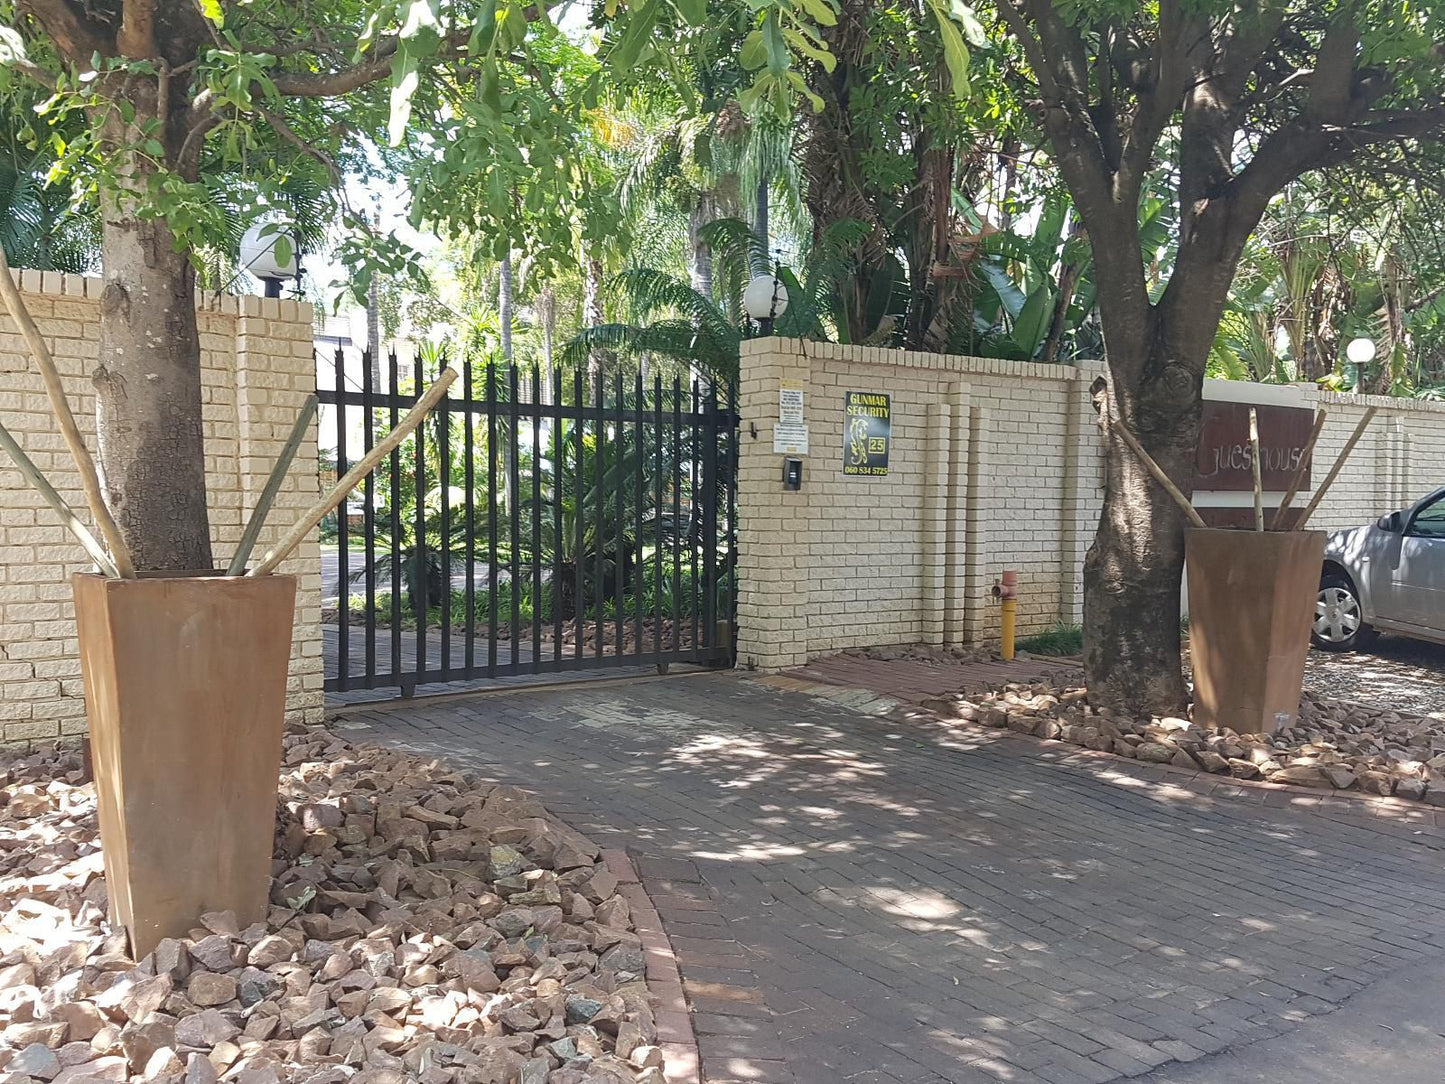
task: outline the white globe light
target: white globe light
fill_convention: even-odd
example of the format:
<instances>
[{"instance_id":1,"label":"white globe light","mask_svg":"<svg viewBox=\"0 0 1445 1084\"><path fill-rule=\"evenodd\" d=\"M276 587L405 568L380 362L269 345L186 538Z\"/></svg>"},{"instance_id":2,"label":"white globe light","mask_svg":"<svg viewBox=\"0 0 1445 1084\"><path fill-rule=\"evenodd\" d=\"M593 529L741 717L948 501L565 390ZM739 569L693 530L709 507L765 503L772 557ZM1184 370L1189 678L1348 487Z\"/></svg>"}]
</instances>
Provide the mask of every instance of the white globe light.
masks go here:
<instances>
[{"instance_id":1,"label":"white globe light","mask_svg":"<svg viewBox=\"0 0 1445 1084\"><path fill-rule=\"evenodd\" d=\"M240 262L243 268L259 278L294 278L297 272L296 246L290 238L286 238L286 261L279 260L276 251L278 239L285 236L285 229L274 223L254 223L243 235L239 248Z\"/></svg>"},{"instance_id":2,"label":"white globe light","mask_svg":"<svg viewBox=\"0 0 1445 1084\"><path fill-rule=\"evenodd\" d=\"M1350 341L1346 348L1347 357L1352 364L1363 365L1368 363L1375 357L1376 349L1374 342L1370 338L1359 337Z\"/></svg>"},{"instance_id":3,"label":"white globe light","mask_svg":"<svg viewBox=\"0 0 1445 1084\"><path fill-rule=\"evenodd\" d=\"M746 288L743 297L744 308L750 317L756 320L772 319L782 315L787 310L788 298L786 287L780 279L772 275L759 275L751 279Z\"/></svg>"}]
</instances>

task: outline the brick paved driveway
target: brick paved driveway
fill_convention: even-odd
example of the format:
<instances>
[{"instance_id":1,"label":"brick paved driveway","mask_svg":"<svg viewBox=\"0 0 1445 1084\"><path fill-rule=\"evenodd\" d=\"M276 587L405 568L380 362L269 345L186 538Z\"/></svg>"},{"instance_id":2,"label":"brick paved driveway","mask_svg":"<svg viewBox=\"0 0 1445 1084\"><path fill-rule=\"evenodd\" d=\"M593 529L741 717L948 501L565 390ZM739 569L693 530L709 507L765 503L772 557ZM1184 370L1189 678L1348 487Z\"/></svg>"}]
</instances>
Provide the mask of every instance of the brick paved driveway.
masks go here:
<instances>
[{"instance_id":1,"label":"brick paved driveway","mask_svg":"<svg viewBox=\"0 0 1445 1084\"><path fill-rule=\"evenodd\" d=\"M721 674L498 696L349 714L344 721L536 789L553 809L605 843L631 846L679 954L694 1012L706 1080L811 1083L1106 1081L1278 1035L1397 970L1439 955L1445 935L1445 853L1432 832L1384 819L1343 819L1145 785L1109 766L1065 765L990 732L941 732L855 712L837 704Z\"/></svg>"}]
</instances>

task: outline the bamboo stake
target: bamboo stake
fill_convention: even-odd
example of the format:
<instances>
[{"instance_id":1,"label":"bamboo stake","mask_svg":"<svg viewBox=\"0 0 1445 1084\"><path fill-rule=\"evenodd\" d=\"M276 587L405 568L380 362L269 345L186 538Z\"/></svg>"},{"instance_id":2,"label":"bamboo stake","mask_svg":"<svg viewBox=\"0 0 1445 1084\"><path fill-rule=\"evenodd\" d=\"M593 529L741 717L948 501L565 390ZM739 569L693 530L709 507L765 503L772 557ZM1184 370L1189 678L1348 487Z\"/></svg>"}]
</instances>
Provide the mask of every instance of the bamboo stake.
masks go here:
<instances>
[{"instance_id":1,"label":"bamboo stake","mask_svg":"<svg viewBox=\"0 0 1445 1084\"><path fill-rule=\"evenodd\" d=\"M1166 491L1185 514L1193 526L1204 529L1207 525L1192 504L1146 451L1127 427L1120 422L1115 428L1126 444L1156 480Z\"/></svg>"},{"instance_id":2,"label":"bamboo stake","mask_svg":"<svg viewBox=\"0 0 1445 1084\"><path fill-rule=\"evenodd\" d=\"M1369 407L1337 458L1326 477L1317 488L1312 498L1303 511L1295 526L1295 530L1303 530L1306 524L1341 471L1346 461L1376 413L1378 408Z\"/></svg>"},{"instance_id":3,"label":"bamboo stake","mask_svg":"<svg viewBox=\"0 0 1445 1084\"><path fill-rule=\"evenodd\" d=\"M318 397L312 393L303 404L302 409L257 501L234 556L227 569L227 576L238 576L243 574L262 527L318 407Z\"/></svg>"},{"instance_id":4,"label":"bamboo stake","mask_svg":"<svg viewBox=\"0 0 1445 1084\"><path fill-rule=\"evenodd\" d=\"M88 506L109 547L119 576L129 578L135 577L129 549L104 499L95 465L72 414L51 353L14 281L4 253L0 250L0 290L11 316L19 327L37 362L54 415L79 471Z\"/></svg>"},{"instance_id":5,"label":"bamboo stake","mask_svg":"<svg viewBox=\"0 0 1445 1084\"><path fill-rule=\"evenodd\" d=\"M77 538L104 574L110 577L116 577L120 574L104 548L36 466L12 434L0 423L0 445L10 456L18 470L37 490Z\"/></svg>"},{"instance_id":6,"label":"bamboo stake","mask_svg":"<svg viewBox=\"0 0 1445 1084\"><path fill-rule=\"evenodd\" d=\"M394 429L343 476L326 496L299 519L247 575L253 576L271 573L322 519L330 511L342 502L351 490L418 426L432 408L444 395L458 374L456 370L450 367L445 370Z\"/></svg>"},{"instance_id":7,"label":"bamboo stake","mask_svg":"<svg viewBox=\"0 0 1445 1084\"><path fill-rule=\"evenodd\" d=\"M1303 450L1290 484L1272 518L1270 526L1272 530L1284 530L1284 517L1302 486L1310 466L1313 449L1322 431L1328 413L1322 409L1317 412L1312 432Z\"/></svg>"},{"instance_id":8,"label":"bamboo stake","mask_svg":"<svg viewBox=\"0 0 1445 1084\"><path fill-rule=\"evenodd\" d=\"M1263 497L1257 411L1255 407L1249 407L1249 438L1250 442L1255 520L1255 528L1257 532L1264 532Z\"/></svg>"}]
</instances>

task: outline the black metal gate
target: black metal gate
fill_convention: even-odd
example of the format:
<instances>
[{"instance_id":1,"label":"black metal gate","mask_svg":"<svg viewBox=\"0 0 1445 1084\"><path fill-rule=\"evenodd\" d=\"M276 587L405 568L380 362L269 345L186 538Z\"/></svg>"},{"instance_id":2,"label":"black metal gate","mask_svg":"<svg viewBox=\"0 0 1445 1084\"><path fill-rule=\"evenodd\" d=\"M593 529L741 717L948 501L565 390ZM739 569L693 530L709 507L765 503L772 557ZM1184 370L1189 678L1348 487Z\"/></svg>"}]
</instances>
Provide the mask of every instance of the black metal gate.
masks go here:
<instances>
[{"instance_id":1,"label":"black metal gate","mask_svg":"<svg viewBox=\"0 0 1445 1084\"><path fill-rule=\"evenodd\" d=\"M328 692L399 686L404 696L427 684L615 666L665 666L674 662L730 664L733 658L736 390L636 373L602 378L486 364L467 366L447 397L323 528L323 614ZM346 470L390 430L446 362L433 356L400 368L394 354L375 376L368 357L336 351L331 386L320 389L322 469Z\"/></svg>"}]
</instances>

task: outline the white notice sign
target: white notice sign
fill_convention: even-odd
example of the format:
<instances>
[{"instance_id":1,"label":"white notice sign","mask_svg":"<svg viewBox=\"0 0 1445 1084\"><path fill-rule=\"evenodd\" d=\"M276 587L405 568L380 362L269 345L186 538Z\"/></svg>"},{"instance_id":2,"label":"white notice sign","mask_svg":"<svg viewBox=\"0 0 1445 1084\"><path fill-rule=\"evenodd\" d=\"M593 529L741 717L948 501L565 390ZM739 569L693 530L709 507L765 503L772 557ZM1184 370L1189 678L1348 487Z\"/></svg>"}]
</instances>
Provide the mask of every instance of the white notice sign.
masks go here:
<instances>
[{"instance_id":1,"label":"white notice sign","mask_svg":"<svg viewBox=\"0 0 1445 1084\"><path fill-rule=\"evenodd\" d=\"M774 427L774 453L801 455L808 455L809 435L808 425L801 423L793 423L781 422Z\"/></svg>"},{"instance_id":2,"label":"white notice sign","mask_svg":"<svg viewBox=\"0 0 1445 1084\"><path fill-rule=\"evenodd\" d=\"M802 425L804 422L804 388L800 382L783 381L780 385L779 394L779 419L780 423ZM806 443L806 433L804 438Z\"/></svg>"}]
</instances>

